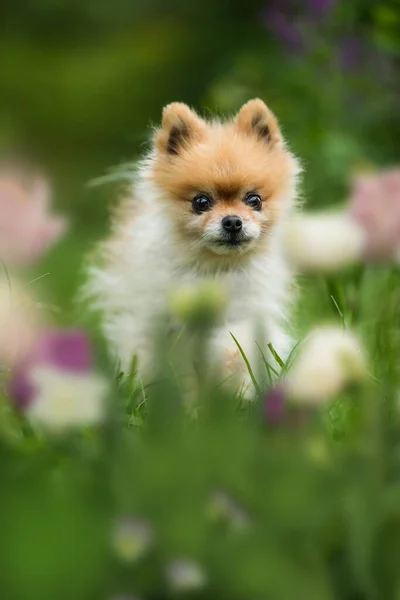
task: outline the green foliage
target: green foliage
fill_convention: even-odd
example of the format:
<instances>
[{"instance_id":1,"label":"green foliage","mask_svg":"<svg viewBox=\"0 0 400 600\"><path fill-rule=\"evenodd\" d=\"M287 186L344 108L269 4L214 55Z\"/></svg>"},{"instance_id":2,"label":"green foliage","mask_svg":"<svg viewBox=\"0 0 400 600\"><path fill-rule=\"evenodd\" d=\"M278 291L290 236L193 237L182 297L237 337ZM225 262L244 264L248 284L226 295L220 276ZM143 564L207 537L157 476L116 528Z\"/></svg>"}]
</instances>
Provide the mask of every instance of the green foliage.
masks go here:
<instances>
[{"instance_id":1,"label":"green foliage","mask_svg":"<svg viewBox=\"0 0 400 600\"><path fill-rule=\"evenodd\" d=\"M308 412L292 408L284 422L275 425L266 421L262 399L239 412L235 400L209 380L201 386L197 418L190 415L167 356L162 350L154 384L147 399L132 365L131 375L120 377L110 399L109 416L103 428L52 440L26 430L21 437L4 436L0 449L2 463L0 589L4 597L21 598L115 598L118 594L144 598L269 598L291 599L298 593L317 599L396 599L400 583L397 565L400 489L398 482L399 464L399 366L400 338L395 316L398 312L397 272L385 269L378 272L364 270L352 326L363 331L374 374L362 388L349 390L331 406ZM171 585L170 562L190 559L204 572L204 587L180 593ZM349 319L348 298L352 291L342 280L339 321ZM119 521L128 541L112 541ZM126 543L136 549L132 558L127 554ZM328 305L333 284L326 285ZM140 538L150 528L150 541ZM201 324L197 324L199 337L205 336Z\"/></svg>"}]
</instances>

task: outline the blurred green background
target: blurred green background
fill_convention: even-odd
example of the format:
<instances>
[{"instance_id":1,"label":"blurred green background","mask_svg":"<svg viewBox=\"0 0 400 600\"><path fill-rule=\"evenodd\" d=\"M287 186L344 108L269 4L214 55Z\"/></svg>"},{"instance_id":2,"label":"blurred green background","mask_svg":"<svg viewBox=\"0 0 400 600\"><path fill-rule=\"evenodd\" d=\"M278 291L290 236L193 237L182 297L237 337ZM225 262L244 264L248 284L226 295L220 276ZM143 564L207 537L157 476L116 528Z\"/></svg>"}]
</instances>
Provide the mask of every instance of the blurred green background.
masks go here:
<instances>
[{"instance_id":1,"label":"blurred green background","mask_svg":"<svg viewBox=\"0 0 400 600\"><path fill-rule=\"evenodd\" d=\"M180 0L17 0L3 4L0 43L1 66L0 91L0 160L24 162L46 173L54 187L54 203L71 217L70 235L37 267L37 275L49 271L51 275L37 285L46 290L52 302L61 307L61 320L75 320L71 300L82 275L82 258L94 241L107 231L107 209L119 190L114 183L91 188L86 184L121 163L133 161L145 148L151 131L149 125L159 123L162 106L173 100L185 101L204 113L233 114L243 102L257 95L264 99L278 116L293 151L302 159L305 170L303 194L311 208L344 200L350 175L358 168L371 164L386 165L398 162L400 130L398 63L400 44L400 14L398 0L218 0L186 1Z\"/></svg>"}]
</instances>

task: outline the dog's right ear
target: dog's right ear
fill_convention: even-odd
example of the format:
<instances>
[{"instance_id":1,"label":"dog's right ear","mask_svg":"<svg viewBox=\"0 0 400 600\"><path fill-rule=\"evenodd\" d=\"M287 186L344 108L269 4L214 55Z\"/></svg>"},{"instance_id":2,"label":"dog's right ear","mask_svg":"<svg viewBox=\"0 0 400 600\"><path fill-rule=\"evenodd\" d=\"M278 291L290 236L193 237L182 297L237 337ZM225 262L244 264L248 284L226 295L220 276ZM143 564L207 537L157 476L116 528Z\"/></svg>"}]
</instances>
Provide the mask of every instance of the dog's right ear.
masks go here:
<instances>
[{"instance_id":1,"label":"dog's right ear","mask_svg":"<svg viewBox=\"0 0 400 600\"><path fill-rule=\"evenodd\" d=\"M172 156L177 155L193 141L200 141L205 130L205 122L192 110L184 103L175 102L166 106L163 111L162 124L161 128L156 135L155 142L156 148L160 151L171 155Z\"/></svg>"},{"instance_id":2,"label":"dog's right ear","mask_svg":"<svg viewBox=\"0 0 400 600\"><path fill-rule=\"evenodd\" d=\"M249 136L254 136L259 140L269 145L271 145L282 142L282 137L277 120L273 113L265 104L261 99L254 99L247 102L239 111L234 121L236 129L242 133Z\"/></svg>"}]
</instances>

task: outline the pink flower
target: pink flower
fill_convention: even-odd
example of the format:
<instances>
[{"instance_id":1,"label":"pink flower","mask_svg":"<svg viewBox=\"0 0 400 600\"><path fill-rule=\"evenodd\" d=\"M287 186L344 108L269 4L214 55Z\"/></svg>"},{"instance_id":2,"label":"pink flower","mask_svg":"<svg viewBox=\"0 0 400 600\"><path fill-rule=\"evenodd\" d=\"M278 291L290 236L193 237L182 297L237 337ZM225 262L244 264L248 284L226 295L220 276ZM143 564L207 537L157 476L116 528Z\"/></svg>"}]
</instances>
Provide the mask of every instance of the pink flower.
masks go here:
<instances>
[{"instance_id":1,"label":"pink flower","mask_svg":"<svg viewBox=\"0 0 400 600\"><path fill-rule=\"evenodd\" d=\"M53 216L49 212L50 189L47 181L41 178L36 179L30 188L23 188L19 178L2 174L0 178L0 259L8 266L25 266L35 262L65 231L66 223L65 219Z\"/></svg>"},{"instance_id":2,"label":"pink flower","mask_svg":"<svg viewBox=\"0 0 400 600\"><path fill-rule=\"evenodd\" d=\"M268 391L264 398L264 412L267 422L273 425L279 424L284 420L286 415L285 404L285 391L283 386L276 386Z\"/></svg>"},{"instance_id":3,"label":"pink flower","mask_svg":"<svg viewBox=\"0 0 400 600\"><path fill-rule=\"evenodd\" d=\"M363 252L364 258L375 261L389 260L398 257L400 250L400 168L381 172L374 175L359 176L354 183L349 210L350 215L363 229L365 236L364 248Z\"/></svg>"}]
</instances>

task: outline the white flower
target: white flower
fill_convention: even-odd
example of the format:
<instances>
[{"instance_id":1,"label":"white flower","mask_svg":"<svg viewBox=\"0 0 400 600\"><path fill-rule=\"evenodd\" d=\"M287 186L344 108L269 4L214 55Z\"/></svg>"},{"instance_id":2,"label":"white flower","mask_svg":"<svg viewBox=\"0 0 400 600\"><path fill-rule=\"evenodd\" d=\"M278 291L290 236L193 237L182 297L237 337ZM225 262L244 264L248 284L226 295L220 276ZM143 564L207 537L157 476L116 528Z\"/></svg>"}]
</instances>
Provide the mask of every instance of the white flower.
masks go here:
<instances>
[{"instance_id":1,"label":"white flower","mask_svg":"<svg viewBox=\"0 0 400 600\"><path fill-rule=\"evenodd\" d=\"M141 558L151 547L154 541L154 534L152 529L148 523L142 520L130 518L122 518L117 523L113 532L113 546L117 557L125 562L133 562Z\"/></svg>"},{"instance_id":2,"label":"white flower","mask_svg":"<svg viewBox=\"0 0 400 600\"><path fill-rule=\"evenodd\" d=\"M293 266L305 270L316 270L325 271L334 270L356 261L365 260L380 262L399 260L400 248L400 169L397 168L357 177L353 183L348 204L341 213L302 214L292 218L286 225L283 233L286 256Z\"/></svg>"},{"instance_id":3,"label":"white flower","mask_svg":"<svg viewBox=\"0 0 400 600\"><path fill-rule=\"evenodd\" d=\"M171 588L178 592L183 592L201 589L206 585L207 579L203 569L198 564L191 560L185 559L179 559L170 563L167 568L166 574Z\"/></svg>"},{"instance_id":4,"label":"white flower","mask_svg":"<svg viewBox=\"0 0 400 600\"><path fill-rule=\"evenodd\" d=\"M96 424L101 421L104 415L104 402L108 387L107 382L101 377L92 373L86 373L80 374L58 369L53 367L40 365L30 371L29 378L35 388L35 395L27 410L27 414L31 420L54 432L60 432L78 426Z\"/></svg>"},{"instance_id":5,"label":"white flower","mask_svg":"<svg viewBox=\"0 0 400 600\"><path fill-rule=\"evenodd\" d=\"M248 529L250 525L250 518L246 513L229 495L222 491L216 491L212 496L208 508L208 512L211 519L217 521L227 521L235 531L244 531Z\"/></svg>"},{"instance_id":6,"label":"white flower","mask_svg":"<svg viewBox=\"0 0 400 600\"><path fill-rule=\"evenodd\" d=\"M327 326L314 329L305 340L300 348L299 353L287 375L284 383L287 394L293 401L313 405L318 404L322 401L331 399L337 395L345 386L351 382L359 380L366 376L367 372L366 360L359 341L355 335L349 331L333 326Z\"/></svg>"},{"instance_id":7,"label":"white flower","mask_svg":"<svg viewBox=\"0 0 400 600\"><path fill-rule=\"evenodd\" d=\"M313 215L304 215L292 218L285 227L284 236L285 253L289 262L296 268L309 271L326 271L335 270L362 259L366 235L362 227L346 213L322 213Z\"/></svg>"}]
</instances>

